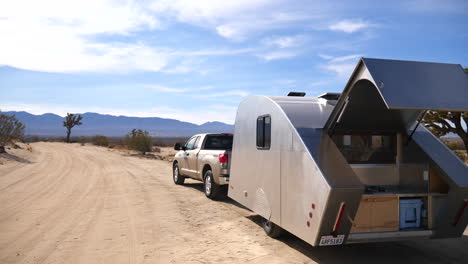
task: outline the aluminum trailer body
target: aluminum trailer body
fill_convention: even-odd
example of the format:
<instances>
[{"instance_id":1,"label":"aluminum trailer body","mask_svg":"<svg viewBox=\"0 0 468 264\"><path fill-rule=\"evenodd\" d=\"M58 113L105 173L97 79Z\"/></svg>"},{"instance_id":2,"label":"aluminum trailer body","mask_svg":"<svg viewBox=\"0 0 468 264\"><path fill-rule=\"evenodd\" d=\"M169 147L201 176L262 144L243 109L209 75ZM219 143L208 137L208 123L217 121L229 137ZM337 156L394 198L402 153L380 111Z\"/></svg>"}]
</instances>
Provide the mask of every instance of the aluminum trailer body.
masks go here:
<instances>
[{"instance_id":1,"label":"aluminum trailer body","mask_svg":"<svg viewBox=\"0 0 468 264\"><path fill-rule=\"evenodd\" d=\"M314 246L410 239L456 237L461 236L468 223L468 180L468 168L460 159L426 128L419 124L424 113L429 110L468 111L468 76L460 65L361 58L339 99L326 95L321 97L257 96L249 97L240 103L236 116L230 179L228 196L270 221ZM407 208L408 204L419 202L421 207ZM414 213L415 220L404 214Z\"/></svg>"}]
</instances>

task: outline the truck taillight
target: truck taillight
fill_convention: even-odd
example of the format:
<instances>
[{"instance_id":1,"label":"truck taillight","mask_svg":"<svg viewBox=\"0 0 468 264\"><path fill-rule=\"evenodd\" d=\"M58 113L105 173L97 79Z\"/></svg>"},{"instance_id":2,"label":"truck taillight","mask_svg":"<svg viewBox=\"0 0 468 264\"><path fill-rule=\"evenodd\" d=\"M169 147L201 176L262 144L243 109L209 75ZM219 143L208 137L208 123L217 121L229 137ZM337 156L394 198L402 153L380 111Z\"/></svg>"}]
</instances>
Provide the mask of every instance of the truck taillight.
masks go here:
<instances>
[{"instance_id":1,"label":"truck taillight","mask_svg":"<svg viewBox=\"0 0 468 264\"><path fill-rule=\"evenodd\" d=\"M228 161L228 154L219 154L219 162L222 163L227 163Z\"/></svg>"}]
</instances>

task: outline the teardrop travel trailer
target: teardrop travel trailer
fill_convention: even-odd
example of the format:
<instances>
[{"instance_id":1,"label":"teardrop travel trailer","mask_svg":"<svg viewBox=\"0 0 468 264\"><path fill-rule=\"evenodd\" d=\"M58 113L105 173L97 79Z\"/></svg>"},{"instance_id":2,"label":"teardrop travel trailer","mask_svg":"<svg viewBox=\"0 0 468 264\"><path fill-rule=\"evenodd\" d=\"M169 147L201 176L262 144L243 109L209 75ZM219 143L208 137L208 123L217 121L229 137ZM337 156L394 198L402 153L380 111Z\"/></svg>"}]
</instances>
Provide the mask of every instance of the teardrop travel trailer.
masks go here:
<instances>
[{"instance_id":1,"label":"teardrop travel trailer","mask_svg":"<svg viewBox=\"0 0 468 264\"><path fill-rule=\"evenodd\" d=\"M305 97L299 93L294 93L289 96L252 96L240 103L236 116L231 169L228 196L265 218L264 229L270 236L277 236L282 228L314 246L412 239L460 237L468 224L468 168L451 150L420 123L427 110L468 111L468 76L460 65L362 58L356 67L345 88L341 94L327 94L317 97Z\"/></svg>"}]
</instances>

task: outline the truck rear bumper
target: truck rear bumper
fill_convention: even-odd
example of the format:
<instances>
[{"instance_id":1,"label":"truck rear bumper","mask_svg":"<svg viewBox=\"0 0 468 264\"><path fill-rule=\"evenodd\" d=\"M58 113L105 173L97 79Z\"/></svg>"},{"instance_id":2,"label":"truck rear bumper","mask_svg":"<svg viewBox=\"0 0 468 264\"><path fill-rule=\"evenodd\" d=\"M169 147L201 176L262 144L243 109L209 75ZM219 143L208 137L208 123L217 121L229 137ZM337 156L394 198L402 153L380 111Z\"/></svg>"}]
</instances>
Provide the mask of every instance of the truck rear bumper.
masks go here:
<instances>
[{"instance_id":1,"label":"truck rear bumper","mask_svg":"<svg viewBox=\"0 0 468 264\"><path fill-rule=\"evenodd\" d=\"M229 184L229 175L222 175L224 176L219 176L219 185L225 185Z\"/></svg>"},{"instance_id":2,"label":"truck rear bumper","mask_svg":"<svg viewBox=\"0 0 468 264\"><path fill-rule=\"evenodd\" d=\"M349 234L346 244L360 243L377 242L397 241L402 240L428 239L433 235L433 230L416 230L414 231L402 231L380 232L373 232L357 233L353 233Z\"/></svg>"}]
</instances>

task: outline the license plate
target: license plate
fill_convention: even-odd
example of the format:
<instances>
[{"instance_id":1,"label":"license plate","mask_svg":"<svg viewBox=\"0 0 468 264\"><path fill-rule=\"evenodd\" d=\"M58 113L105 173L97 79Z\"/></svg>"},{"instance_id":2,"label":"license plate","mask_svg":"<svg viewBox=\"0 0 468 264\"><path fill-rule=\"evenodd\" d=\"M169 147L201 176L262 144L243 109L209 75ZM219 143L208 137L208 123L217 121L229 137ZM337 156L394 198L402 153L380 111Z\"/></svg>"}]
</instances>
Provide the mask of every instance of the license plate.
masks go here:
<instances>
[{"instance_id":1,"label":"license plate","mask_svg":"<svg viewBox=\"0 0 468 264\"><path fill-rule=\"evenodd\" d=\"M319 246L324 246L339 245L343 244L344 240L344 235L339 235L335 237L333 236L322 236L320 241Z\"/></svg>"}]
</instances>

